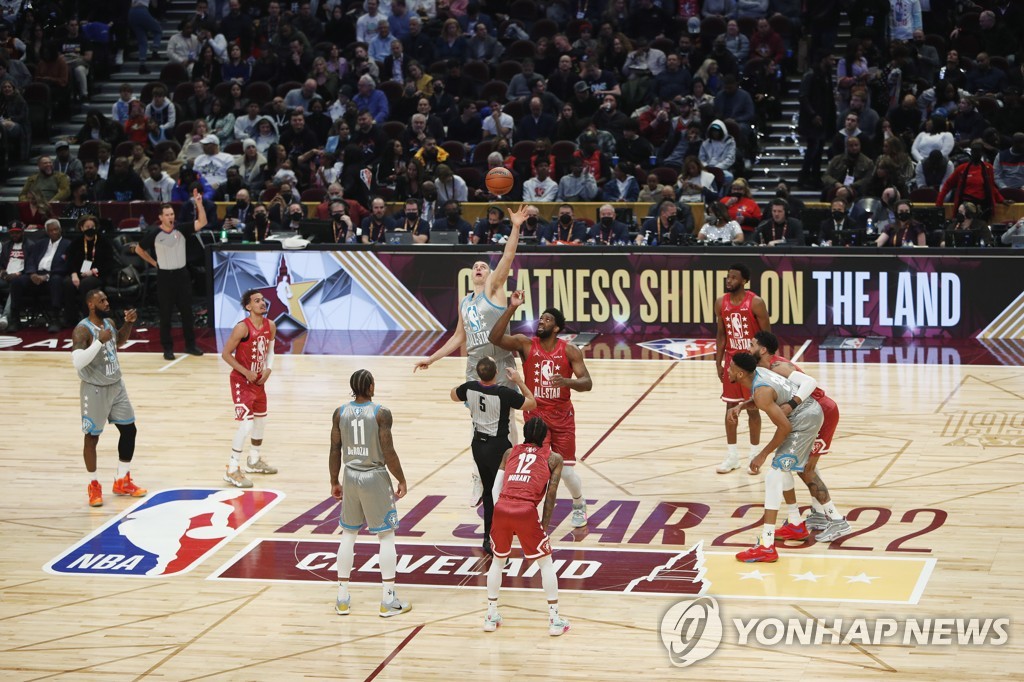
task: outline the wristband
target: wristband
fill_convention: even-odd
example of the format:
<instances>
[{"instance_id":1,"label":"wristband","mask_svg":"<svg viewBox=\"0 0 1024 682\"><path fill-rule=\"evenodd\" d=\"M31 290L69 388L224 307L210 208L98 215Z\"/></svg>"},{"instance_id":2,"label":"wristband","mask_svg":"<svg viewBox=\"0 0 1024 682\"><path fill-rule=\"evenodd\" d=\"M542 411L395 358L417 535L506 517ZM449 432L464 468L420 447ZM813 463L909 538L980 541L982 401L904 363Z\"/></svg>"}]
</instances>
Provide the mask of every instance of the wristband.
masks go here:
<instances>
[{"instance_id":1,"label":"wristband","mask_svg":"<svg viewBox=\"0 0 1024 682\"><path fill-rule=\"evenodd\" d=\"M788 405L793 409L795 410L798 406L799 404L795 398L794 398L785 403Z\"/></svg>"}]
</instances>

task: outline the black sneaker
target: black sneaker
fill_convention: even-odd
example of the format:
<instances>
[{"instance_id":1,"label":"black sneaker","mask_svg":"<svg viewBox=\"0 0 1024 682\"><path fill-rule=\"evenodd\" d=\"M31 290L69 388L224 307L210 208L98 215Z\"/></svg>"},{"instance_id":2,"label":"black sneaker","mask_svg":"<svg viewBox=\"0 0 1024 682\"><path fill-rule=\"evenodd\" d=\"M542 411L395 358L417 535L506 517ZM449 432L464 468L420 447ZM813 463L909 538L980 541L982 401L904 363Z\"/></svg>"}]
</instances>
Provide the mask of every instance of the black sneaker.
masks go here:
<instances>
[{"instance_id":1,"label":"black sneaker","mask_svg":"<svg viewBox=\"0 0 1024 682\"><path fill-rule=\"evenodd\" d=\"M190 355L197 356L203 356L204 352L195 347L185 348L185 352Z\"/></svg>"},{"instance_id":2,"label":"black sneaker","mask_svg":"<svg viewBox=\"0 0 1024 682\"><path fill-rule=\"evenodd\" d=\"M164 350L163 356L165 360L171 361L175 359L175 356L173 352L169 350L165 351Z\"/></svg>"}]
</instances>

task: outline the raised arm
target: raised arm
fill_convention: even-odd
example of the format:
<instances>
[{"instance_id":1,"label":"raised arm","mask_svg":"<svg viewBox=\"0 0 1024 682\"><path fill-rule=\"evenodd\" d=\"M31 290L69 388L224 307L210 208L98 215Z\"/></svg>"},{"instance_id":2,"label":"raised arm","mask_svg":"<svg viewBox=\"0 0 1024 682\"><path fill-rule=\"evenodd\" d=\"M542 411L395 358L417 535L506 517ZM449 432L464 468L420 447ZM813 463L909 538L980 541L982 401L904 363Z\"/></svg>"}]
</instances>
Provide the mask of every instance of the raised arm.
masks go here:
<instances>
[{"instance_id":1,"label":"raised arm","mask_svg":"<svg viewBox=\"0 0 1024 682\"><path fill-rule=\"evenodd\" d=\"M195 204L196 215L196 219L193 226L195 233L206 227L208 223L202 195L198 188L193 190L193 194L192 198Z\"/></svg>"},{"instance_id":2,"label":"raised arm","mask_svg":"<svg viewBox=\"0 0 1024 682\"><path fill-rule=\"evenodd\" d=\"M528 352L531 345L531 340L523 334L510 335L505 333L515 312L525 299L524 291L515 291L509 300L508 305L489 333L489 342L505 350L516 351L524 354Z\"/></svg>"},{"instance_id":3,"label":"raised arm","mask_svg":"<svg viewBox=\"0 0 1024 682\"><path fill-rule=\"evenodd\" d=\"M461 315L457 317L457 327L455 331L446 343L439 349L426 359L418 361L414 366L414 373L420 369L426 370L435 362L439 359L446 357L463 346L466 342L466 334Z\"/></svg>"},{"instance_id":4,"label":"raised arm","mask_svg":"<svg viewBox=\"0 0 1024 682\"><path fill-rule=\"evenodd\" d=\"M563 467L563 459L559 454L552 452L549 458L548 464L551 472L544 503L541 522L541 526L546 534L551 518L556 499Z\"/></svg>"},{"instance_id":5,"label":"raised arm","mask_svg":"<svg viewBox=\"0 0 1024 682\"><path fill-rule=\"evenodd\" d=\"M259 377L259 375L243 365L234 357L234 353L238 345L246 337L247 331L247 325L243 322L239 322L234 327L222 351L221 356L224 361L233 369L243 375L251 383L255 384Z\"/></svg>"},{"instance_id":6,"label":"raised arm","mask_svg":"<svg viewBox=\"0 0 1024 682\"><path fill-rule=\"evenodd\" d=\"M330 479L332 490L332 496L340 500L342 496L342 486L339 479L342 459L341 448L341 437L340 420L341 408L339 407L334 412L332 418L332 428L329 455L329 465Z\"/></svg>"},{"instance_id":7,"label":"raised arm","mask_svg":"<svg viewBox=\"0 0 1024 682\"><path fill-rule=\"evenodd\" d=\"M133 327L133 326L137 319L137 311L134 309L129 309L125 311L125 317L124 322L117 334L117 346L120 347L124 345L129 340Z\"/></svg>"},{"instance_id":8,"label":"raised arm","mask_svg":"<svg viewBox=\"0 0 1024 682\"><path fill-rule=\"evenodd\" d=\"M771 325L765 302L761 297L756 296L752 302L751 309L759 326L760 330L771 332ZM724 334L724 323L722 330Z\"/></svg>"},{"instance_id":9,"label":"raised arm","mask_svg":"<svg viewBox=\"0 0 1024 682\"><path fill-rule=\"evenodd\" d=\"M521 204L518 210L509 214L509 218L512 226L510 234L505 244L502 257L497 265L488 277L485 285L488 298L499 304L503 304L504 300L495 300L503 297L506 284L516 252L520 235L520 227L527 220L526 205Z\"/></svg>"},{"instance_id":10,"label":"raised arm","mask_svg":"<svg viewBox=\"0 0 1024 682\"><path fill-rule=\"evenodd\" d=\"M507 377L519 388L524 400L523 405L519 408L523 411L531 411L536 409L537 405L535 396L525 382L521 374L514 368L510 367L505 369Z\"/></svg>"},{"instance_id":11,"label":"raised arm","mask_svg":"<svg viewBox=\"0 0 1024 682\"><path fill-rule=\"evenodd\" d=\"M381 449L387 468L398 481L395 497L401 499L407 492L406 480L396 451L393 443L392 430L393 417L387 408L381 407L378 412L376 418Z\"/></svg>"},{"instance_id":12,"label":"raised arm","mask_svg":"<svg viewBox=\"0 0 1024 682\"><path fill-rule=\"evenodd\" d=\"M582 352L579 348L572 344L566 344L566 354L572 368L575 378L567 378L557 374L552 379L552 384L557 387L565 386L573 390L583 392L591 390L593 385L592 379L585 364Z\"/></svg>"}]
</instances>

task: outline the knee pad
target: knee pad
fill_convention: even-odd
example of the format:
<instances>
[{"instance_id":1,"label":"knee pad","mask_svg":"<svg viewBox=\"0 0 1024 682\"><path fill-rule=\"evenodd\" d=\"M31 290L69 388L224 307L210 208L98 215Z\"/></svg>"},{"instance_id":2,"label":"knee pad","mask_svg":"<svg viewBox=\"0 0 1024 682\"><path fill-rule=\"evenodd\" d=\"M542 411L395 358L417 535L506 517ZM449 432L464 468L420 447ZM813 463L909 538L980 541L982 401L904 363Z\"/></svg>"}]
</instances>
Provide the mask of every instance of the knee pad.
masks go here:
<instances>
[{"instance_id":1,"label":"knee pad","mask_svg":"<svg viewBox=\"0 0 1024 682\"><path fill-rule=\"evenodd\" d=\"M791 490L793 485L791 472L785 472L773 468L769 468L765 475L765 509L777 511L780 507L783 499L783 491L786 490L787 480Z\"/></svg>"},{"instance_id":2,"label":"knee pad","mask_svg":"<svg viewBox=\"0 0 1024 682\"><path fill-rule=\"evenodd\" d=\"M265 421L265 417L255 417L252 421L252 428L250 436L252 440L262 440L264 435Z\"/></svg>"},{"instance_id":3,"label":"knee pad","mask_svg":"<svg viewBox=\"0 0 1024 682\"><path fill-rule=\"evenodd\" d=\"M134 423L128 424L115 424L120 434L118 448L119 460L125 462L131 462L134 454L135 445L137 433L137 429Z\"/></svg>"}]
</instances>

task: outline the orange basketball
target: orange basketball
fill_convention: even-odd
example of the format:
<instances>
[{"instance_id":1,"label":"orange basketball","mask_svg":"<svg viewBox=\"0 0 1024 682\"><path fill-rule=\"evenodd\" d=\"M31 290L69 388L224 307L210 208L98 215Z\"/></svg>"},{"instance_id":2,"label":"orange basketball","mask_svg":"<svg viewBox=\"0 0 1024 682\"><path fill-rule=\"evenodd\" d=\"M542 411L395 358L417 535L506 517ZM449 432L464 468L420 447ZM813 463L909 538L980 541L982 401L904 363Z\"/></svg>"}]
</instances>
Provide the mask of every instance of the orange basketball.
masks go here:
<instances>
[{"instance_id":1,"label":"orange basketball","mask_svg":"<svg viewBox=\"0 0 1024 682\"><path fill-rule=\"evenodd\" d=\"M508 194L512 190L514 183L514 178L512 173L507 168L501 167L496 167L487 172L485 181L488 191L494 195L501 196Z\"/></svg>"}]
</instances>

